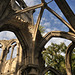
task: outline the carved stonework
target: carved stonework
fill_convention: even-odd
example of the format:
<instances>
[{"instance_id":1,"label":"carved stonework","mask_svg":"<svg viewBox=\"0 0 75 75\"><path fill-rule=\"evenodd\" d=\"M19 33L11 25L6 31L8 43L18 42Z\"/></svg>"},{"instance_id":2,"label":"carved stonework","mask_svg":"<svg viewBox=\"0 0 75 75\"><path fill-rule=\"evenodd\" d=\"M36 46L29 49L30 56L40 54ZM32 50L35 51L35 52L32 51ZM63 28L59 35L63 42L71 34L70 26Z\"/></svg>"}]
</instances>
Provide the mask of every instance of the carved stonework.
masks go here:
<instances>
[{"instance_id":1,"label":"carved stonework","mask_svg":"<svg viewBox=\"0 0 75 75\"><path fill-rule=\"evenodd\" d=\"M42 75L49 70L53 72L57 75L62 75L62 73L61 73L55 69L50 66L45 68L45 63L42 57L41 51L45 49L44 48L45 44L53 37L61 37L72 41L72 42L69 46L66 53L66 60L65 58L66 63L66 67L67 75L72 75L71 70L71 62L70 64L71 55L72 51L75 46L75 15L72 11L68 4L67 4L66 0L54 0L68 21L69 22L67 22L54 11L50 8L44 0L41 0L41 4L36 5L31 7L29 7L25 4L24 0L0 0L0 31L5 31L5 30L14 32L18 39L6 40L0 40L0 48L2 48L2 50L0 60L0 75ZM68 32L56 31L49 32L44 36L43 37L38 29L44 10L45 9L46 9L54 15L61 21L69 28L69 30ZM37 21L37 22L34 26L33 19L33 14L35 9L38 9L36 8L41 8ZM7 60L7 56L10 50L11 47L11 55L10 60ZM17 49L16 56L14 59L13 56L14 52L12 51L16 50L13 48L16 47L17 45L16 51Z\"/></svg>"}]
</instances>

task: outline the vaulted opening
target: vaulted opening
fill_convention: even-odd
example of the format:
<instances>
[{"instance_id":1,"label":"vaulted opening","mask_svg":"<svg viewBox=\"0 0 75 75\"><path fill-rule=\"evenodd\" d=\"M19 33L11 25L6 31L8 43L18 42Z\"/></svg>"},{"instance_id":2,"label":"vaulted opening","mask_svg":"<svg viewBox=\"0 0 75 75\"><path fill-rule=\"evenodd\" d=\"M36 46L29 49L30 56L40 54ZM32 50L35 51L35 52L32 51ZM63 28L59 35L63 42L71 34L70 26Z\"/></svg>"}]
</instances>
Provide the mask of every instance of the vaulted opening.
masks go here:
<instances>
[{"instance_id":1,"label":"vaulted opening","mask_svg":"<svg viewBox=\"0 0 75 75\"><path fill-rule=\"evenodd\" d=\"M13 41L13 43L11 43L12 41L12 39L17 39L16 35L12 32L8 31L4 31L0 32L0 42L1 40L0 45L0 57L2 52L2 46L3 48L7 53L6 60L10 60L11 58L15 58L17 54L17 45L16 41ZM4 45L1 44L2 42L3 44ZM10 45L9 46L9 44L10 44ZM12 54L12 55L11 56L11 54Z\"/></svg>"},{"instance_id":2,"label":"vaulted opening","mask_svg":"<svg viewBox=\"0 0 75 75\"><path fill-rule=\"evenodd\" d=\"M9 45L8 52L6 60L9 60L13 58L16 58L17 54L17 45L15 41L13 44L12 43L10 47Z\"/></svg>"},{"instance_id":3,"label":"vaulted opening","mask_svg":"<svg viewBox=\"0 0 75 75\"><path fill-rule=\"evenodd\" d=\"M66 74L65 63L65 56L67 47L71 42L71 41L66 39L53 37L54 38L52 38L48 41L44 47L45 47L45 50L42 52L44 60L45 60L45 67L49 67L50 66L55 69L64 74ZM49 71L46 72L46 75L50 74L48 75L54 75L54 73L49 70ZM61 66L61 67L60 68L60 66Z\"/></svg>"}]
</instances>

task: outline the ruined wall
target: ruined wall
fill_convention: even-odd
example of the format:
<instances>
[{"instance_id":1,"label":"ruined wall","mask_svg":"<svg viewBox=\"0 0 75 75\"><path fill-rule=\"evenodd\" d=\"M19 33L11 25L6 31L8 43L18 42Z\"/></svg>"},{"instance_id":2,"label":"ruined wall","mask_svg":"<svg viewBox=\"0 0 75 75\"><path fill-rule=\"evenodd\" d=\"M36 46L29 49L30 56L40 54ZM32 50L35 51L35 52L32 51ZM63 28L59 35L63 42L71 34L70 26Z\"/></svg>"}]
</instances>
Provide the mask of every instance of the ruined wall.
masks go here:
<instances>
[{"instance_id":1,"label":"ruined wall","mask_svg":"<svg viewBox=\"0 0 75 75\"><path fill-rule=\"evenodd\" d=\"M40 75L44 74L49 70L53 72L57 75L63 75L60 72L50 66L50 67L45 68L44 63L45 63L42 57L41 52L44 48L45 44L53 37L61 37L72 41L72 42L68 47L66 54L66 60L65 58L66 64L66 70L68 75L72 75L71 68L71 53L73 49L75 46L75 16L71 9L67 3L66 0L54 0L68 21L67 23L61 16L60 16L54 11L50 8L44 0L41 0L41 4L36 5L31 7L28 7L23 0L0 0L0 31L10 31L14 32L18 39L19 40L0 40L1 45L2 43L1 49L2 47L2 53L0 59L0 74L7 75ZM42 36L38 29L40 24L41 19L44 11L44 9L46 9L54 15L61 21L69 28L69 31L67 32L59 31L55 31L49 32L44 36ZM33 14L35 9L38 9L36 8L41 8L40 11L36 24L34 26L33 19ZM14 46L17 46L17 53L16 58L12 59L13 50ZM9 51L10 47L12 47L12 50L10 60L7 61L6 58ZM11 46L14 41L17 43L13 46ZM17 1L18 3L18 4L16 3ZM14 72L13 73L13 74L10 73Z\"/></svg>"}]
</instances>

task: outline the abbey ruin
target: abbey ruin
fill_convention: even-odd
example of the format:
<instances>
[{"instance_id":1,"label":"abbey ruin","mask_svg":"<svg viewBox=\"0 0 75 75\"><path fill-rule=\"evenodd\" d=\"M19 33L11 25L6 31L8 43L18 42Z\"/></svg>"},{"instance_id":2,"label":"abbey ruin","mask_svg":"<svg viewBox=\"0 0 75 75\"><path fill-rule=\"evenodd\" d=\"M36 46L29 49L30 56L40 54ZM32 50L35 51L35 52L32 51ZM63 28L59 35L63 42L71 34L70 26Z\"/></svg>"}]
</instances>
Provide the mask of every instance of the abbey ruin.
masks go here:
<instances>
[{"instance_id":1,"label":"abbey ruin","mask_svg":"<svg viewBox=\"0 0 75 75\"><path fill-rule=\"evenodd\" d=\"M72 75L71 68L71 55L73 48L74 50L75 44L75 15L67 3L66 0L53 0L51 1L55 1L57 5L61 10L65 17L68 21L68 22L66 21L61 17L54 11L49 7L45 1L46 0L41 0L41 4L36 5L34 6L28 7L24 1L25 0L0 0L0 31L11 31L16 35L18 39L4 40L0 40L0 47L2 50L2 52L0 58L0 75L44 75L47 71L51 70L50 71L54 72L55 75L62 75L62 73L61 73L52 67L51 66L45 67L45 63L42 57L42 56L41 52L45 49L44 47L47 42L53 37L59 37L67 39L72 41L72 42L68 47L66 51L66 58L65 60L66 64L66 69L67 75ZM45 9L46 9L54 15L61 21L69 28L69 32L59 31L55 31L49 32L45 35L43 37L38 29L44 10ZM37 22L34 26L33 19L33 15L36 11L34 10L38 8L41 8L40 11L37 21ZM12 57L15 45L16 47L17 45L17 53L16 58L14 58ZM10 48L12 48L10 60L6 60L7 55L9 52Z\"/></svg>"}]
</instances>

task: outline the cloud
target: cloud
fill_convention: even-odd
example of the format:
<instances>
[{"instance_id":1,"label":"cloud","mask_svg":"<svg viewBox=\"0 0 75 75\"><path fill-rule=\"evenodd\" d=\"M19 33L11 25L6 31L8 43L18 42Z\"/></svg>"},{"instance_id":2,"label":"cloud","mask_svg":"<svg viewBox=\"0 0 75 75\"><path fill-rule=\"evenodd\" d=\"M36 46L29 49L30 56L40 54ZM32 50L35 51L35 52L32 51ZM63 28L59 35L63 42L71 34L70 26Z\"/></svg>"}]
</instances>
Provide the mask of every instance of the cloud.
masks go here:
<instances>
[{"instance_id":1,"label":"cloud","mask_svg":"<svg viewBox=\"0 0 75 75\"><path fill-rule=\"evenodd\" d=\"M46 26L50 26L51 25L50 22L46 22L42 25Z\"/></svg>"},{"instance_id":2,"label":"cloud","mask_svg":"<svg viewBox=\"0 0 75 75\"><path fill-rule=\"evenodd\" d=\"M36 5L40 3L40 1L38 0L24 0L27 5L30 6Z\"/></svg>"},{"instance_id":3,"label":"cloud","mask_svg":"<svg viewBox=\"0 0 75 75\"><path fill-rule=\"evenodd\" d=\"M61 24L61 21L56 17L52 14L49 15L51 16L49 16L51 20L52 20L54 24Z\"/></svg>"},{"instance_id":4,"label":"cloud","mask_svg":"<svg viewBox=\"0 0 75 75\"><path fill-rule=\"evenodd\" d=\"M59 29L58 29L54 27L55 28L46 28L45 30L46 34L48 32L55 31L59 31Z\"/></svg>"},{"instance_id":5,"label":"cloud","mask_svg":"<svg viewBox=\"0 0 75 75\"><path fill-rule=\"evenodd\" d=\"M43 35L45 35L47 32L50 32L50 31L57 31L57 30L60 30L58 29L59 26L58 25L61 25L61 22L53 14L48 13L48 11L45 10L44 14L41 21L41 25L44 26L46 30L45 30L45 33ZM2 32L0 33L0 40L3 40L3 39L13 39L13 38L16 38L16 36L14 35L14 33L11 33L11 32ZM40 3L41 0L39 1L39 0L24 0L28 6L32 6ZM61 39L58 39L58 41L57 41L57 39L53 39L53 40L51 40L51 42L61 42L61 41L64 41L65 42L66 41L66 43L69 43L65 40L65 41ZM56 8L56 9L54 8L58 14L59 13L60 16L63 17L63 15L62 12ZM39 14L39 9L37 9L37 11L35 11L36 14L34 15L34 19L36 20L38 16L38 15L36 15L36 14ZM60 26L62 28L63 27L63 29L67 27L65 25ZM53 24L55 24L53 25ZM57 25L55 26L55 25ZM55 40L53 41L53 40ZM36 13L37 12L37 13ZM56 41L55 41L56 40ZM61 41L60 40L61 40Z\"/></svg>"},{"instance_id":6,"label":"cloud","mask_svg":"<svg viewBox=\"0 0 75 75\"><path fill-rule=\"evenodd\" d=\"M48 28L44 31L49 32L52 30L49 28Z\"/></svg>"},{"instance_id":7,"label":"cloud","mask_svg":"<svg viewBox=\"0 0 75 75\"><path fill-rule=\"evenodd\" d=\"M66 44L67 47L71 42L71 41L66 39L60 38L54 38L54 37L48 41L45 46L46 49L50 44L51 46L51 43L54 43L59 44L63 42Z\"/></svg>"},{"instance_id":8,"label":"cloud","mask_svg":"<svg viewBox=\"0 0 75 75\"><path fill-rule=\"evenodd\" d=\"M8 37L8 39L12 39L16 37L14 33L10 32L6 32L6 37Z\"/></svg>"},{"instance_id":9,"label":"cloud","mask_svg":"<svg viewBox=\"0 0 75 75\"><path fill-rule=\"evenodd\" d=\"M0 32L0 40L6 40L15 39L16 37L14 33L12 32L6 31L2 31L4 32Z\"/></svg>"}]
</instances>

